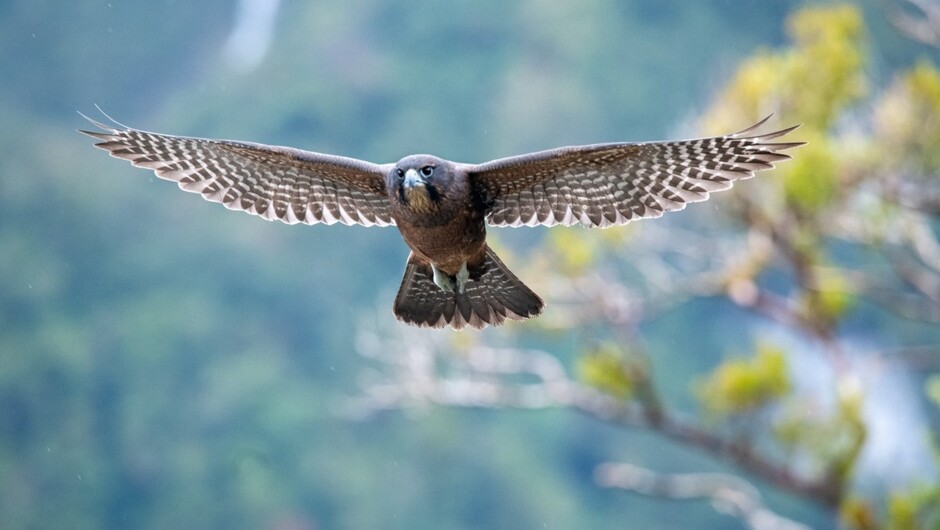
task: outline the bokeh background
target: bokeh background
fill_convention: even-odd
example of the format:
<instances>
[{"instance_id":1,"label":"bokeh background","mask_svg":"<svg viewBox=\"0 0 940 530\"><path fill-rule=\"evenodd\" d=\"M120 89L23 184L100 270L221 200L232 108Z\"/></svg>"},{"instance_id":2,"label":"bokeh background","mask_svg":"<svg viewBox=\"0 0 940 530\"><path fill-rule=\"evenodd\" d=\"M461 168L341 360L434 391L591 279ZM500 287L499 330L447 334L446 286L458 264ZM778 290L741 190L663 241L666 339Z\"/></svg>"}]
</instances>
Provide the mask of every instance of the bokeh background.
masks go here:
<instances>
[{"instance_id":1,"label":"bokeh background","mask_svg":"<svg viewBox=\"0 0 940 530\"><path fill-rule=\"evenodd\" d=\"M716 471L737 474L760 488L765 506L786 519L820 529L938 526L936 444L940 390L940 269L936 269L937 216L940 103L936 46L916 40L891 21L900 12L927 21L915 2L826 3L779 0L513 2L210 0L45 2L4 0L0 7L0 528L264 528L282 530L344 528L744 528L754 524L721 512L704 500L681 502L601 486L594 471L604 461L628 461L662 472ZM508 264L548 300L544 321L479 332L400 330L389 310L408 251L393 228L287 226L228 211L100 152L74 130L89 127L76 110L103 120L95 105L123 123L146 130L287 145L386 163L419 151L469 163L568 144L689 137L742 129L772 111L771 127L805 123L794 139L812 142L796 152L790 176L772 172L663 220L610 230L492 230ZM431 377L449 378L448 355L463 359L487 348L535 349L555 357L584 388L648 409L650 402L637 398L637 361L657 384L657 401L722 439L739 441L839 495L825 500L744 469L722 448L703 449L661 432L582 414L560 405L527 410L413 396L386 409L369 402L377 380L411 385L393 360L423 346L438 351ZM692 274L675 248L657 247L672 236L704 247L718 270L737 255L725 246L706 247L708 241L732 241L732 249L773 249L709 291L676 282ZM596 299L564 289L587 276L623 295L629 317L572 318L570 297L596 308ZM667 274L654 289L649 270L629 269L632 258L660 255ZM759 303L761 292L774 293L793 314L781 316ZM908 255L915 274L884 255Z\"/></svg>"}]
</instances>

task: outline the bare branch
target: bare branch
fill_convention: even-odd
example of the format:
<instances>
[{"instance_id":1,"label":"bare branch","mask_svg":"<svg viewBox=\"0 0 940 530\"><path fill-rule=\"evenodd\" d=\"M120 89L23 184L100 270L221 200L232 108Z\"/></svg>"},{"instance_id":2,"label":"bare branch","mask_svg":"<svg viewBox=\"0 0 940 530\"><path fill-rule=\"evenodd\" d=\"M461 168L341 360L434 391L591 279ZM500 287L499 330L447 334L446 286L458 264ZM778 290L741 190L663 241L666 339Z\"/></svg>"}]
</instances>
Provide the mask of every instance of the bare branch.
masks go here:
<instances>
[{"instance_id":1,"label":"bare branch","mask_svg":"<svg viewBox=\"0 0 940 530\"><path fill-rule=\"evenodd\" d=\"M840 499L839 485L827 481L825 477L807 478L795 475L788 468L761 455L747 442L732 440L658 407L654 415L640 402L622 400L571 379L555 357L545 351L472 346L457 354L443 341L411 338L415 330L399 330L398 340L381 338L372 332L363 332L359 342L361 354L390 365L390 373L382 381L362 381L362 394L350 404L349 413L360 419L385 410L408 409L430 405L457 407L534 409L567 408L622 427L648 429L684 445L697 448L727 461L773 485L831 507L837 506Z\"/></svg>"},{"instance_id":2,"label":"bare branch","mask_svg":"<svg viewBox=\"0 0 940 530\"><path fill-rule=\"evenodd\" d=\"M677 499L678 500L708 498L717 511L731 515L742 520L753 530L808 530L810 527L781 516L766 508L761 501L760 493L749 483L733 475L722 473L696 473L668 474L660 473L628 463L606 463L598 466L594 472L595 481L600 487L619 488L650 496Z\"/></svg>"},{"instance_id":3,"label":"bare branch","mask_svg":"<svg viewBox=\"0 0 940 530\"><path fill-rule=\"evenodd\" d=\"M912 39L933 47L940 47L940 3L932 0L901 0L899 4L890 8L889 18L894 26L902 33Z\"/></svg>"}]
</instances>

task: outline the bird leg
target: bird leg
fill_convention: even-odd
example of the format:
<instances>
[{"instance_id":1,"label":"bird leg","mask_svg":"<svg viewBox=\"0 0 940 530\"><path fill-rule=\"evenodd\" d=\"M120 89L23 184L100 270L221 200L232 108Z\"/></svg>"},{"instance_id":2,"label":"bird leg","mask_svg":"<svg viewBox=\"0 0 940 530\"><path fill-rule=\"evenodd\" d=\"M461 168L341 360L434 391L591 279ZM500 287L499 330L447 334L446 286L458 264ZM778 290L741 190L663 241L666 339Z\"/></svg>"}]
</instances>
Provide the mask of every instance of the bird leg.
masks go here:
<instances>
[{"instance_id":1,"label":"bird leg","mask_svg":"<svg viewBox=\"0 0 940 530\"><path fill-rule=\"evenodd\" d=\"M455 289L455 283L453 278L449 275L441 270L435 265L431 264L433 275L433 282L445 292L453 292Z\"/></svg>"},{"instance_id":2,"label":"bird leg","mask_svg":"<svg viewBox=\"0 0 940 530\"><path fill-rule=\"evenodd\" d=\"M467 282L470 276L466 261L464 262L456 275L452 276L441 270L433 264L431 264L433 275L433 282L446 292L451 292L456 291L462 295L465 291Z\"/></svg>"},{"instance_id":3,"label":"bird leg","mask_svg":"<svg viewBox=\"0 0 940 530\"><path fill-rule=\"evenodd\" d=\"M470 276L466 260L462 265L456 276L457 285L457 289L460 294L464 294L466 287L466 283Z\"/></svg>"}]
</instances>

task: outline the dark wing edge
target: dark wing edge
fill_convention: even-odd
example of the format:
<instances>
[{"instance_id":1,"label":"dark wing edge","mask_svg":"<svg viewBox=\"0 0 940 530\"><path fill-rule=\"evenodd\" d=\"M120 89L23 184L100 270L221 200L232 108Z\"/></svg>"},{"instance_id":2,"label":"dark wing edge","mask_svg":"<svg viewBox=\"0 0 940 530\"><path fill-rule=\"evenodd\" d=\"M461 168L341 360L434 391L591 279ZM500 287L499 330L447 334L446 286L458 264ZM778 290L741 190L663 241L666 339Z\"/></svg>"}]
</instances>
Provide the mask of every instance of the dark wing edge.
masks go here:
<instances>
[{"instance_id":1,"label":"dark wing edge","mask_svg":"<svg viewBox=\"0 0 940 530\"><path fill-rule=\"evenodd\" d=\"M134 166L153 170L157 177L176 182L182 190L200 194L208 201L220 203L229 209L243 211L270 220L277 220L290 224L336 223L386 226L395 224L389 213L384 178L391 165L379 165L356 159L264 144L168 135L144 131L125 126L101 111L113 124L105 124L78 113L101 131L77 131L100 141L94 146L109 152L114 157L127 160Z\"/></svg>"},{"instance_id":2,"label":"dark wing edge","mask_svg":"<svg viewBox=\"0 0 940 530\"><path fill-rule=\"evenodd\" d=\"M804 142L772 142L796 129L798 125L766 133L755 132L772 117L768 116L748 128L729 135L677 141L634 143L613 143L566 147L495 160L479 165L465 165L487 209L487 223L494 226L581 225L589 227L605 227L623 225L637 219L660 217L664 212L680 210L688 203L706 200L710 193L730 188L735 181L753 177L756 172L773 168L775 163L792 157L781 152L799 146Z\"/></svg>"}]
</instances>

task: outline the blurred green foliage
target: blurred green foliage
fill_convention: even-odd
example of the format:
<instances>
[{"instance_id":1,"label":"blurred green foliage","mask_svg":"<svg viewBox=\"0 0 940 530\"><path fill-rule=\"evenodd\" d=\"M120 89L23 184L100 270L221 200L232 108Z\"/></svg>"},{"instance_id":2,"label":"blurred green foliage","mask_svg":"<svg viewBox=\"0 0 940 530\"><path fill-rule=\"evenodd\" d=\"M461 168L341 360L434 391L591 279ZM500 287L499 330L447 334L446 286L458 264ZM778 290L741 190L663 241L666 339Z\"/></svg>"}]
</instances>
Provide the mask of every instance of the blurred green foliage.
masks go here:
<instances>
[{"instance_id":1,"label":"blurred green foliage","mask_svg":"<svg viewBox=\"0 0 940 530\"><path fill-rule=\"evenodd\" d=\"M934 64L922 59L915 67L903 75L898 77L880 98L875 109L875 118L879 134L878 139L888 163L914 170L920 174L934 178L940 169L940 152L937 148L940 143L940 74Z\"/></svg>"},{"instance_id":2,"label":"blurred green foliage","mask_svg":"<svg viewBox=\"0 0 940 530\"><path fill-rule=\"evenodd\" d=\"M827 5L802 9L787 19L787 29L792 45L782 50L763 50L744 62L722 92L707 121L709 129L726 131L736 123L775 111L781 112L812 132L825 131L846 107L858 101L867 92L864 71L867 41L861 13L856 7L844 4L835 6Z\"/></svg>"},{"instance_id":3,"label":"blurred green foliage","mask_svg":"<svg viewBox=\"0 0 940 530\"><path fill-rule=\"evenodd\" d=\"M786 85L777 89L799 96L789 101L794 117L811 129L825 129L849 105L865 94L865 83L862 71L866 55L864 26L860 11L850 4L800 10L788 20L788 31L795 44L792 52L782 57L782 73L786 84L800 89L790 91Z\"/></svg>"},{"instance_id":4,"label":"blurred green foliage","mask_svg":"<svg viewBox=\"0 0 940 530\"><path fill-rule=\"evenodd\" d=\"M548 233L549 242L556 251L555 255L557 259L554 260L564 273L574 275L582 273L589 268L596 260L597 254L600 250L597 237L587 237L581 232L570 230L555 230Z\"/></svg>"},{"instance_id":5,"label":"blurred green foliage","mask_svg":"<svg viewBox=\"0 0 940 530\"><path fill-rule=\"evenodd\" d=\"M926 380L925 387L927 396L940 408L940 375L934 375Z\"/></svg>"},{"instance_id":6,"label":"blurred green foliage","mask_svg":"<svg viewBox=\"0 0 940 530\"><path fill-rule=\"evenodd\" d=\"M825 135L804 132L802 138L808 143L800 151L800 156L794 159L793 163L786 166L783 179L784 193L788 203L792 205L805 215L818 212L831 205L839 190L839 183L837 177L838 165L833 148L827 141Z\"/></svg>"},{"instance_id":7,"label":"blurred green foliage","mask_svg":"<svg viewBox=\"0 0 940 530\"><path fill-rule=\"evenodd\" d=\"M617 343L607 342L593 348L577 358L577 374L579 379L601 391L620 399L628 399L634 397L638 386L645 385L649 377L648 372L649 368L643 359L623 350Z\"/></svg>"},{"instance_id":8,"label":"blurred green foliage","mask_svg":"<svg viewBox=\"0 0 940 530\"><path fill-rule=\"evenodd\" d=\"M791 386L784 351L769 344L759 344L754 357L750 359L732 359L720 364L701 384L699 390L700 398L708 411L719 416L724 416L752 411L778 400L790 392Z\"/></svg>"},{"instance_id":9,"label":"blurred green foliage","mask_svg":"<svg viewBox=\"0 0 940 530\"><path fill-rule=\"evenodd\" d=\"M816 284L805 291L804 296L801 300L802 306L800 310L804 317L818 328L823 330L832 329L852 306L853 300L851 292L851 284L848 279L834 268L820 267L816 272L814 280Z\"/></svg>"}]
</instances>

